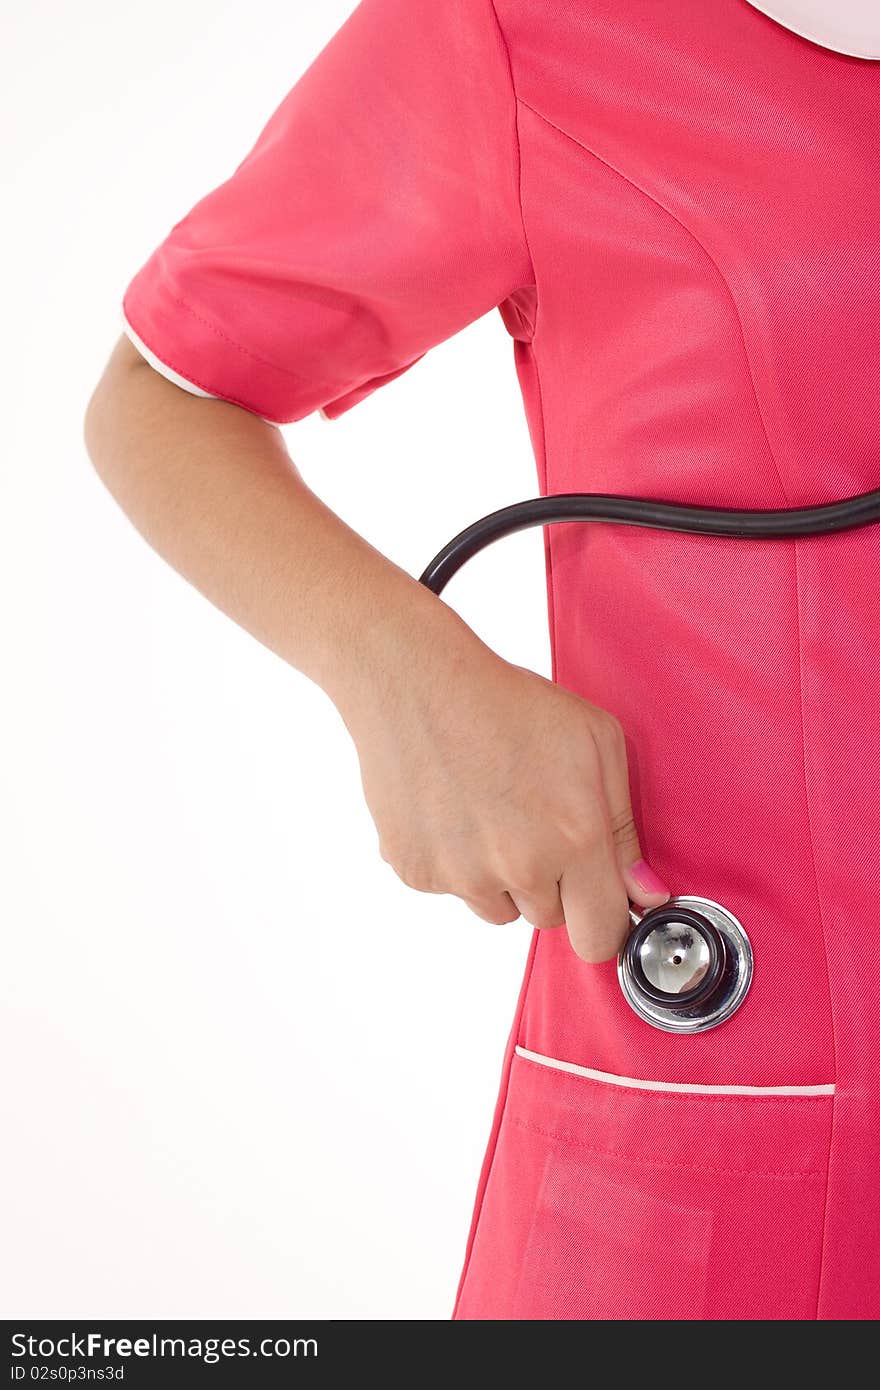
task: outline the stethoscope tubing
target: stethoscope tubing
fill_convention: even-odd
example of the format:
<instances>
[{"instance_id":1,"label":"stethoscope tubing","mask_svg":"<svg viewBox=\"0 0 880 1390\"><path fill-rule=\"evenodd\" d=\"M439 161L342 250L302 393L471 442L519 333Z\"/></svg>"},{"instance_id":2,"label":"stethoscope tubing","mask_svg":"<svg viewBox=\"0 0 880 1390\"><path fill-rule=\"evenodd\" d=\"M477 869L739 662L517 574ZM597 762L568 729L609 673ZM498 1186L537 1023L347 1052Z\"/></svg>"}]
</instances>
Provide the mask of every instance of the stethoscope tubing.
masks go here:
<instances>
[{"instance_id":1,"label":"stethoscope tubing","mask_svg":"<svg viewBox=\"0 0 880 1390\"><path fill-rule=\"evenodd\" d=\"M420 577L420 582L438 596L453 576L470 558L501 538L529 528L572 522L608 522L682 533L745 539L768 540L824 535L867 525L880 519L880 488L833 502L799 508L753 509L718 508L603 493L563 493L531 498L494 511L461 531L433 558Z\"/></svg>"}]
</instances>

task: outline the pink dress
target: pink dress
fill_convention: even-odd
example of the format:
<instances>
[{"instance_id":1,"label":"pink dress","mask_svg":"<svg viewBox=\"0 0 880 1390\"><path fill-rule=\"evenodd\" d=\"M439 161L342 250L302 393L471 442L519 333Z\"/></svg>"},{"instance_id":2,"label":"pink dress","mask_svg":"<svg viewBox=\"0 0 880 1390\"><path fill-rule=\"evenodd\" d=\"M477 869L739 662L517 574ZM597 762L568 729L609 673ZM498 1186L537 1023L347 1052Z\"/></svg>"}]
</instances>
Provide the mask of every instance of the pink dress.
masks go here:
<instances>
[{"instance_id":1,"label":"pink dress","mask_svg":"<svg viewBox=\"0 0 880 1390\"><path fill-rule=\"evenodd\" d=\"M145 354L191 389L224 398L277 423L343 413L465 325L497 306L511 337L542 491L590 490L737 508L811 505L880 486L879 64L819 47L740 0L694 1L363 0L278 107L240 165L176 224L126 288L125 325ZM454 1316L464 1319L873 1319L880 1315L880 998L874 902L880 880L880 764L878 760L878 527L802 540L755 542L593 524L548 532L548 589L556 679L616 714L627 732L635 811L646 856L674 891L718 900L744 924L755 950L755 980L734 1018L711 1032L680 1037L650 1028L623 1001L613 962L591 967L574 956L564 931L536 932L515 1017Z\"/></svg>"}]
</instances>

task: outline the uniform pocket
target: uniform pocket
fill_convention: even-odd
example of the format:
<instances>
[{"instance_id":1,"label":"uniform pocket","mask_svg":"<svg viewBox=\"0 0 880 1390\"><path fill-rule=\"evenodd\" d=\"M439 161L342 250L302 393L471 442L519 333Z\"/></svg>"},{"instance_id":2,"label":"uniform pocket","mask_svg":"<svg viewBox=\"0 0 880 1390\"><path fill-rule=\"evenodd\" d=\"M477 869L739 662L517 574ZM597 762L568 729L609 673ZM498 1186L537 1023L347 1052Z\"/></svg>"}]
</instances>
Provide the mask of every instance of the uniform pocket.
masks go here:
<instances>
[{"instance_id":1,"label":"uniform pocket","mask_svg":"<svg viewBox=\"0 0 880 1390\"><path fill-rule=\"evenodd\" d=\"M512 1063L503 1115L456 1314L460 1318L592 1320L813 1319L816 1314L833 1087L777 1088L681 1087L612 1076L518 1050Z\"/></svg>"}]
</instances>

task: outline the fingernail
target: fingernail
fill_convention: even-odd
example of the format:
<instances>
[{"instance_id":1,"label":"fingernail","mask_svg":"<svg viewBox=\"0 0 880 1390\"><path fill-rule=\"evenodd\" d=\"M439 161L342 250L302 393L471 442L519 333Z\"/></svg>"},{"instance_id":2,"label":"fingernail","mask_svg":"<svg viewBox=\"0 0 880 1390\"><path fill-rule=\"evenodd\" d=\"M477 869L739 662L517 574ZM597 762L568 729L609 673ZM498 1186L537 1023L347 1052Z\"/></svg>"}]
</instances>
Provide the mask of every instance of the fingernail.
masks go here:
<instances>
[{"instance_id":1,"label":"fingernail","mask_svg":"<svg viewBox=\"0 0 880 1390\"><path fill-rule=\"evenodd\" d=\"M630 866L629 873L639 888L649 894L659 894L667 897L671 896L671 891L654 870L644 859L640 859Z\"/></svg>"}]
</instances>

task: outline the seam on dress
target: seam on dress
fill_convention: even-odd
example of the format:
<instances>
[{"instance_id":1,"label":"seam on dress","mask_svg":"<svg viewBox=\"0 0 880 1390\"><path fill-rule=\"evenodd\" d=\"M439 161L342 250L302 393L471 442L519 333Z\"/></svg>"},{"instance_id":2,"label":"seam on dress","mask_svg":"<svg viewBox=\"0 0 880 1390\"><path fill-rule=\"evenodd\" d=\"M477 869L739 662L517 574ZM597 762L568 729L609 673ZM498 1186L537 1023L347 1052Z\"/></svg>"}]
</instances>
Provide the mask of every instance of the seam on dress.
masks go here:
<instances>
[{"instance_id":1,"label":"seam on dress","mask_svg":"<svg viewBox=\"0 0 880 1390\"><path fill-rule=\"evenodd\" d=\"M185 371L173 361L169 360L167 353L160 353L148 340L139 328L135 328L127 308L128 301L127 297L123 302L122 311L123 317L148 349L161 362L182 377L209 393L212 398L235 404L262 418L267 423L277 426L291 422L272 419L262 414L253 403L228 393L220 391L197 377L189 370Z\"/></svg>"},{"instance_id":2,"label":"seam on dress","mask_svg":"<svg viewBox=\"0 0 880 1390\"><path fill-rule=\"evenodd\" d=\"M838 1041L831 986L825 915L815 853L809 780L807 776L807 748L803 672L803 652L801 638L801 592L799 580L799 545L795 539L795 584L798 619L798 681L802 739L802 765L804 781L804 793L810 850L824 955L835 1078L838 1078ZM822 1221L822 1232L816 1293L816 1319L818 1320L821 1300L827 1232L831 1167L837 1116L836 1091L829 1130Z\"/></svg>"},{"instance_id":3,"label":"seam on dress","mask_svg":"<svg viewBox=\"0 0 880 1390\"><path fill-rule=\"evenodd\" d=\"M640 1166L720 1174L779 1179L801 1179L814 1180L819 1179L824 1175L819 1171L804 1170L778 1171L743 1168L728 1168L629 1155L622 1152L592 1145L574 1135L564 1134L549 1130L521 1117L511 1116L508 1122L519 1128L557 1142L568 1144L591 1153Z\"/></svg>"},{"instance_id":4,"label":"seam on dress","mask_svg":"<svg viewBox=\"0 0 880 1390\"><path fill-rule=\"evenodd\" d=\"M495 0L490 0L496 24L506 52L515 112L515 131L518 166L518 202L524 241L528 255L536 292L534 321L528 347L531 351L540 420L541 470L541 484L545 493L550 492L550 472L547 445L546 420L536 341L537 330L541 314L541 302L537 282L537 273L526 226L522 195L522 146L519 124L519 106L529 106L518 97L509 46L495 6ZM557 632L552 535L552 529L545 529L545 550L547 574L549 625L551 633L551 679L556 683L557 677L556 660Z\"/></svg>"},{"instance_id":5,"label":"seam on dress","mask_svg":"<svg viewBox=\"0 0 880 1390\"><path fill-rule=\"evenodd\" d=\"M526 250L533 281L537 289L534 261L526 229L522 203L522 155L519 128L519 99L517 95L509 46L495 6L495 0L488 0L494 19L495 25L504 48L508 70L508 76L513 100L514 128L514 137L517 160L517 200L519 211L524 245ZM532 338L536 329L540 310L536 296L535 321L533 325Z\"/></svg>"},{"instance_id":6,"label":"seam on dress","mask_svg":"<svg viewBox=\"0 0 880 1390\"><path fill-rule=\"evenodd\" d=\"M185 310L200 323L210 331L241 353L256 362L293 379L303 384L308 384L302 376L288 368L273 362L250 349L231 337L217 325L205 317L178 295L172 294L169 290L169 295L173 302Z\"/></svg>"},{"instance_id":7,"label":"seam on dress","mask_svg":"<svg viewBox=\"0 0 880 1390\"><path fill-rule=\"evenodd\" d=\"M485 1196L494 1167L498 1144L509 1097L511 1071L519 1036L521 1020L527 999L536 955L539 934L536 928L532 935L519 997L508 1043L508 1052L504 1073L501 1079L495 1118L482 1168L466 1252L451 1318L456 1319L466 1284L483 1210ZM493 0L488 1L506 55L514 115L513 129L517 160L517 196L524 243L536 288L536 273L526 230L522 204L522 158L519 134L519 110L509 49ZM533 344L539 313L536 294L535 320L531 337L527 345L532 352L539 400L542 454L544 462L544 483L546 491L547 466L543 408L537 364ZM553 675L555 680L555 606L552 602L552 567L548 536L547 562L548 566L548 585L551 597L551 622L553 658Z\"/></svg>"},{"instance_id":8,"label":"seam on dress","mask_svg":"<svg viewBox=\"0 0 880 1390\"><path fill-rule=\"evenodd\" d=\"M508 1041L504 1069L499 1085L493 1124L482 1165L464 1260L452 1312L452 1320L456 1319L466 1284L483 1210L485 1195L493 1172L499 1139L505 1118L510 1095L510 1080L522 1015L527 1000L536 953L539 933L535 928L531 939L517 1006Z\"/></svg>"},{"instance_id":9,"label":"seam on dress","mask_svg":"<svg viewBox=\"0 0 880 1390\"><path fill-rule=\"evenodd\" d=\"M533 339L526 347L531 354L537 400L540 429L540 458L538 462L541 486L545 495L552 491L551 474L547 443L546 418L537 345ZM548 617L551 636L551 679L555 683L558 677L557 664L558 633L553 554L553 528L547 526L544 533L545 541L546 575L548 602Z\"/></svg>"},{"instance_id":10,"label":"seam on dress","mask_svg":"<svg viewBox=\"0 0 880 1390\"><path fill-rule=\"evenodd\" d=\"M712 254L692 229L685 223L668 207L633 179L578 138L562 128L541 112L519 97L518 101L542 121L616 174L674 221L696 244L714 269L730 301L736 316L744 358L759 420L770 460L773 465L786 506L791 504L769 437L756 386L741 316L737 302L729 283Z\"/></svg>"},{"instance_id":11,"label":"seam on dress","mask_svg":"<svg viewBox=\"0 0 880 1390\"><path fill-rule=\"evenodd\" d=\"M122 330L141 354L155 369L167 375L168 379L199 396L208 399L217 399L213 395L191 378L185 376L177 371L150 349L128 320L124 312L120 309L120 318Z\"/></svg>"}]
</instances>

